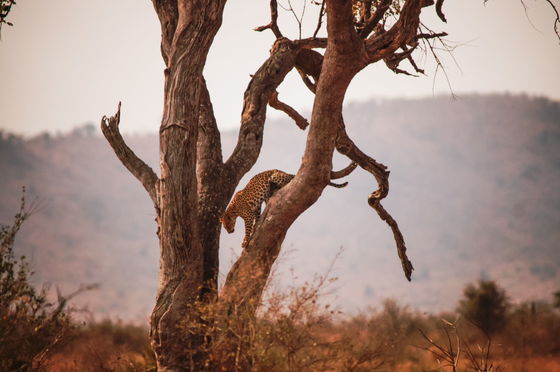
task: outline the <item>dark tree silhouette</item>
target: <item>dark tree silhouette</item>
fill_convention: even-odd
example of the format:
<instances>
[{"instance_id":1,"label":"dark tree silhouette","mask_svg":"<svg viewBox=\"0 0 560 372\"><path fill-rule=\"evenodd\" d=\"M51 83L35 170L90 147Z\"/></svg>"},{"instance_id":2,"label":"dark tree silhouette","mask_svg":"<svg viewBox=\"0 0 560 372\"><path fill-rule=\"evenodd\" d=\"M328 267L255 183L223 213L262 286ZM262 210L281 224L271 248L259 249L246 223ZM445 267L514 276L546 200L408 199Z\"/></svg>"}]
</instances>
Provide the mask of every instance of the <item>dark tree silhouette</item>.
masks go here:
<instances>
[{"instance_id":1,"label":"dark tree silhouette","mask_svg":"<svg viewBox=\"0 0 560 372\"><path fill-rule=\"evenodd\" d=\"M477 285L470 284L465 287L463 299L459 302L458 311L463 316L489 334L491 334L502 329L506 322L506 318L509 305L505 291L497 285L494 281L488 280L480 280Z\"/></svg>"}]
</instances>

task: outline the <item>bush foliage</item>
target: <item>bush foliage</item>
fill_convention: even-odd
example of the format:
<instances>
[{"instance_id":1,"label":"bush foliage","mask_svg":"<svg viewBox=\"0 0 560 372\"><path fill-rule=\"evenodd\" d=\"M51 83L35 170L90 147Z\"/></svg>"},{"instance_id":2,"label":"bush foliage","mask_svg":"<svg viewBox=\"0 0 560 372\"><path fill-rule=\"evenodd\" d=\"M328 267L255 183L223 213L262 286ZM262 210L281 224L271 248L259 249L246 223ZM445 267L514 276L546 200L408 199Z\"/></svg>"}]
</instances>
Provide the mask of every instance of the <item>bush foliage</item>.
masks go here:
<instances>
[{"instance_id":1,"label":"bush foliage","mask_svg":"<svg viewBox=\"0 0 560 372\"><path fill-rule=\"evenodd\" d=\"M16 235L24 222L30 216L30 211L26 210L24 197L22 197L19 211L15 216L12 225L0 225L0 371L23 371L39 366L52 348L63 339L70 327L70 320L64 310L64 303L54 304L47 299L46 288L38 291L30 283L32 272L24 256L16 258L14 254L14 244Z\"/></svg>"}]
</instances>

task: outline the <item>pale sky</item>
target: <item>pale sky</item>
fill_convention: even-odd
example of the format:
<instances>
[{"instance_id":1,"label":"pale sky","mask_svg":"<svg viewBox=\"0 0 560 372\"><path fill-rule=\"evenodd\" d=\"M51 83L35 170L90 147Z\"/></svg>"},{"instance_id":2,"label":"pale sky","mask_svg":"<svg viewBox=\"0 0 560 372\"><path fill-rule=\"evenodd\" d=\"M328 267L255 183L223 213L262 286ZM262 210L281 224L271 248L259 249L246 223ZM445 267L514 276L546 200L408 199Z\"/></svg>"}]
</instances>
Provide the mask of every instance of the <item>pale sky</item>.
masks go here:
<instances>
[{"instance_id":1,"label":"pale sky","mask_svg":"<svg viewBox=\"0 0 560 372\"><path fill-rule=\"evenodd\" d=\"M126 0L79 1L75 0L20 0L8 19L14 23L14 27L3 26L0 44L0 128L21 134L34 135L46 130L66 132L75 126L88 122L98 123L102 115L114 113L118 100L123 101L121 127L124 132L144 133L157 131L161 117L162 105L163 65L159 49L160 33L159 23L150 1ZM528 18L519 0L490 0L484 7L483 0L446 0L444 8L449 24L444 24L434 17L434 8L425 8L423 21L435 31L448 31L450 40L459 45L453 54L461 69L448 56L443 59L453 91L459 95L472 92L486 93L505 92L546 96L560 101L560 44L553 32L554 15L545 0L524 0L528 7ZM205 71L219 124L222 129L235 128L239 122L243 96L250 74L254 73L267 57L273 39L272 32L256 33L252 28L269 22L268 1L230 0L226 7L223 25L212 48ZM346 102L385 97L416 97L451 93L442 73L435 74L433 62L425 65L427 76L415 78L395 75L382 64L371 66L357 76L348 91ZM296 73L292 71L279 90L281 99L304 112L310 110L313 98L300 81ZM292 17L287 12L281 11L280 26L289 37L297 38ZM305 25L313 29L316 21L310 12L317 8L308 3ZM283 115L270 109L270 117ZM560 1L553 0L559 9Z\"/></svg>"}]
</instances>

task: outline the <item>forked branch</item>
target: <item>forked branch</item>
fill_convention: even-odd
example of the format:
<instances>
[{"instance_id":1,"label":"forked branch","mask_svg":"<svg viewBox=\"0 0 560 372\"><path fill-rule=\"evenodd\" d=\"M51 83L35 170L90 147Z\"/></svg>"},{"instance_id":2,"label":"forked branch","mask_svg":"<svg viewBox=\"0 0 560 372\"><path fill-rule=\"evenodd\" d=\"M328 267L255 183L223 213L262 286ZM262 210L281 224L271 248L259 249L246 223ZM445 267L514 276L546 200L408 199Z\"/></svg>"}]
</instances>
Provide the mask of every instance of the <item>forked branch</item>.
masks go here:
<instances>
[{"instance_id":1,"label":"forked branch","mask_svg":"<svg viewBox=\"0 0 560 372\"><path fill-rule=\"evenodd\" d=\"M122 163L142 184L148 193L157 209L158 206L156 186L158 178L152 169L146 163L136 156L132 150L127 146L119 130L121 102L119 102L116 114L110 117L103 116L101 120L101 129L103 134L119 159Z\"/></svg>"},{"instance_id":2,"label":"forked branch","mask_svg":"<svg viewBox=\"0 0 560 372\"><path fill-rule=\"evenodd\" d=\"M392 0L381 0L375 11L372 15L368 17L369 12L366 11L365 17L365 23L363 28L360 33L361 38L367 38L377 25L383 18L392 3Z\"/></svg>"},{"instance_id":3,"label":"forked branch","mask_svg":"<svg viewBox=\"0 0 560 372\"><path fill-rule=\"evenodd\" d=\"M398 20L387 32L375 33L366 40L365 45L370 59L369 63L373 63L390 56L403 45L409 45L415 41L416 32L418 31L420 11L424 4L421 0L407 0L403 6Z\"/></svg>"},{"instance_id":4,"label":"forked branch","mask_svg":"<svg viewBox=\"0 0 560 372\"><path fill-rule=\"evenodd\" d=\"M277 39L283 37L282 33L279 29L277 22L278 14L278 9L277 0L271 0L270 3L271 20L269 24L258 27L253 30L260 32L261 32L267 29L269 29L273 32Z\"/></svg>"}]
</instances>

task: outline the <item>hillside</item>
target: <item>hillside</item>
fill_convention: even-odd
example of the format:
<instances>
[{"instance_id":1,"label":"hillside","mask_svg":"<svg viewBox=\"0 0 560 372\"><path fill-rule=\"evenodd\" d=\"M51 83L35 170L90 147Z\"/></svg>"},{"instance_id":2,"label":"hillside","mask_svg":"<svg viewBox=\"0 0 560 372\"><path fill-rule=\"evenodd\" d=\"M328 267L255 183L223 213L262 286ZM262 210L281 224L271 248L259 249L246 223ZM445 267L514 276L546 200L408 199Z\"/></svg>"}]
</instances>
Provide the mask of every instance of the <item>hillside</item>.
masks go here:
<instances>
[{"instance_id":1,"label":"hillside","mask_svg":"<svg viewBox=\"0 0 560 372\"><path fill-rule=\"evenodd\" d=\"M415 267L412 284L404 280L389 229L366 204L367 195L375 189L375 180L359 169L349 176L347 189L326 188L321 199L296 222L288 234L277 269L280 286L312 279L314 274L324 274L342 246L343 250L331 273L339 278L333 300L341 309L352 311L374 306L387 296L423 310L453 309L465 283L481 278L496 279L516 301L547 298L560 286L560 103L540 98L497 96L465 96L455 101L440 97L430 99L373 101L349 104L344 117L350 134L361 148L391 169L391 192L384 205L399 222L407 242L409 255ZM94 126L83 126L68 134L22 138L3 132L0 137L0 222L8 223L16 210L22 184L27 186L29 200L38 197L41 207L24 228L17 243L21 253L31 258L38 283L49 282L68 292L81 283L99 282L102 288L75 300L79 305L88 304L93 313L129 319L144 319L153 305L157 282L158 250L152 206L140 184L128 174ZM295 173L305 144L304 134L288 119L267 122L262 157L246 179L258 172L272 167ZM128 136L127 143L157 171L157 136ZM242 231L239 227L233 235L222 233L221 272L225 274L232 260L240 251ZM230 154L236 139L236 133L223 133L224 154ZM337 156L336 168L348 163Z\"/></svg>"}]
</instances>

